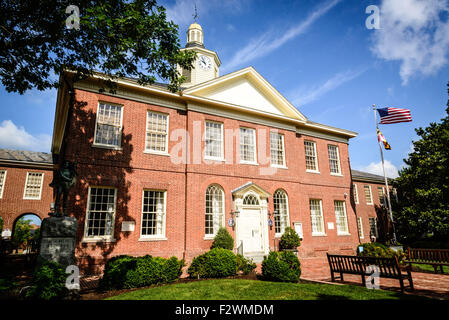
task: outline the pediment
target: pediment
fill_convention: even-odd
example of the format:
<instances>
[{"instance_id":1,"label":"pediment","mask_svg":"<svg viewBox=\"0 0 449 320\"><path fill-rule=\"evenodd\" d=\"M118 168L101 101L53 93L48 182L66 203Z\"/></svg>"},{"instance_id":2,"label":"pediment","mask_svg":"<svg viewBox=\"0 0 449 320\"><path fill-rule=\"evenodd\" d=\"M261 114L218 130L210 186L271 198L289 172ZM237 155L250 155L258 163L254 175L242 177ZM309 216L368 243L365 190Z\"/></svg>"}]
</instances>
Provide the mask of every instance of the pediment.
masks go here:
<instances>
[{"instance_id":1,"label":"pediment","mask_svg":"<svg viewBox=\"0 0 449 320\"><path fill-rule=\"evenodd\" d=\"M194 86L185 90L184 94L192 95L211 100L239 106L269 114L288 117L302 121L307 121L307 118L298 110L252 67L248 67L224 76Z\"/></svg>"},{"instance_id":2,"label":"pediment","mask_svg":"<svg viewBox=\"0 0 449 320\"><path fill-rule=\"evenodd\" d=\"M252 182L249 182L231 191L232 195L236 198L240 198L244 196L246 194L251 191L257 194L261 199L270 197L272 195L271 194L261 187L256 184Z\"/></svg>"}]
</instances>

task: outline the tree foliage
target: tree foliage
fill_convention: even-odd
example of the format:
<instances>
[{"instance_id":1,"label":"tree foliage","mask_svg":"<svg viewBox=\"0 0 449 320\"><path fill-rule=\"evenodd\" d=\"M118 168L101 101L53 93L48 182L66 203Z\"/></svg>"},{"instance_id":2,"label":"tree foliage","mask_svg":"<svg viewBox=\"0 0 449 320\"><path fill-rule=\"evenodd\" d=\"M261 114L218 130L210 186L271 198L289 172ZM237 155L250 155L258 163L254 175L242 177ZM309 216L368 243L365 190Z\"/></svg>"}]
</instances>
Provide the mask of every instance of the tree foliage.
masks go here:
<instances>
[{"instance_id":1,"label":"tree foliage","mask_svg":"<svg viewBox=\"0 0 449 320\"><path fill-rule=\"evenodd\" d=\"M448 100L447 116L438 123L430 123L429 127L414 129L421 139L413 142L414 149L404 161L407 166L401 170L394 184L398 192L398 203L394 204L395 218L395 223L399 235L403 241L410 242L431 235L436 239L449 239L449 112L449 102Z\"/></svg>"},{"instance_id":2,"label":"tree foliage","mask_svg":"<svg viewBox=\"0 0 449 320\"><path fill-rule=\"evenodd\" d=\"M0 78L7 91L23 93L32 88L42 90L58 87L58 77L63 70L70 69L76 73L75 80L85 78L96 71L109 75L111 79L104 84L111 84L116 77L136 77L141 85L154 83L158 78L169 83L169 90L176 91L183 78L176 69L177 64L187 69L191 68L195 54L191 51L180 51L177 25L167 19L164 7L158 5L155 0L98 0L94 1L82 0L59 1L49 0L6 0L0 2ZM65 11L70 4L79 8L79 28L75 28L76 11Z\"/></svg>"},{"instance_id":3,"label":"tree foliage","mask_svg":"<svg viewBox=\"0 0 449 320\"><path fill-rule=\"evenodd\" d=\"M33 222L31 220L27 220L23 217L16 222L14 229L14 233L12 239L13 244L16 248L29 240L33 237L31 230L32 230L31 222Z\"/></svg>"}]
</instances>

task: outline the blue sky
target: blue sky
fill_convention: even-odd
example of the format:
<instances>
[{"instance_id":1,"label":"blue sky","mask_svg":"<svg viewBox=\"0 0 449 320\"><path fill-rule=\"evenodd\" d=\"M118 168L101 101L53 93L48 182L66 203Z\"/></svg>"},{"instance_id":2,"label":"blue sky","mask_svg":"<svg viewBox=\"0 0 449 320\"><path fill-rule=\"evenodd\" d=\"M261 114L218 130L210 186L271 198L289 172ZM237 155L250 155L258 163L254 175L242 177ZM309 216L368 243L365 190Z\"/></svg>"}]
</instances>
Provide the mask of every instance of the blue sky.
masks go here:
<instances>
[{"instance_id":1,"label":"blue sky","mask_svg":"<svg viewBox=\"0 0 449 320\"><path fill-rule=\"evenodd\" d=\"M234 0L167 0L158 2L167 8L168 16L179 25L181 45L185 45L187 28L193 21L194 3L198 6L199 22L203 28L206 48L217 51L222 63L220 71L222 75L251 65L304 114L312 121L355 131L360 135L350 141L349 149L352 168L381 174L379 147L377 142L372 104L378 107L395 107L411 109L413 122L387 125L381 125L381 130L392 147L391 151L384 151L388 175L394 177L403 164L403 160L412 149L412 140L418 139L413 128L426 126L431 122L437 122L444 117L447 99L446 84L449 80L449 0L308 0L296 1ZM22 96L8 92L0 85L0 97L2 104L0 111L0 147L49 152L50 148L57 91L30 91ZM380 29L368 29L365 22L372 12L366 13L366 8L372 4L380 9Z\"/></svg>"}]
</instances>

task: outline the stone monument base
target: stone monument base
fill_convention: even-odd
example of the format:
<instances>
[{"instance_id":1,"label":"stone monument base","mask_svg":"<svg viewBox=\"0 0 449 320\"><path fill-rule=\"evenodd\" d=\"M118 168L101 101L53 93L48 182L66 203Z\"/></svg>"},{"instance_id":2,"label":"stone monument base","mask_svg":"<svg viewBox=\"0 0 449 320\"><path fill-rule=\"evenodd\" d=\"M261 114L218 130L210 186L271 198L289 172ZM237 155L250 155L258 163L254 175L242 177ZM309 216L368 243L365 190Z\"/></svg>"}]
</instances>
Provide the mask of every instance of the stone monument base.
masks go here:
<instances>
[{"instance_id":1,"label":"stone monument base","mask_svg":"<svg viewBox=\"0 0 449 320\"><path fill-rule=\"evenodd\" d=\"M40 232L41 232L41 239L39 251L39 256L47 260L56 262L60 264L65 268L70 265L75 264L75 246L78 224L77 220L74 218L65 216L61 217L51 216L52 217L46 218L42 221Z\"/></svg>"}]
</instances>

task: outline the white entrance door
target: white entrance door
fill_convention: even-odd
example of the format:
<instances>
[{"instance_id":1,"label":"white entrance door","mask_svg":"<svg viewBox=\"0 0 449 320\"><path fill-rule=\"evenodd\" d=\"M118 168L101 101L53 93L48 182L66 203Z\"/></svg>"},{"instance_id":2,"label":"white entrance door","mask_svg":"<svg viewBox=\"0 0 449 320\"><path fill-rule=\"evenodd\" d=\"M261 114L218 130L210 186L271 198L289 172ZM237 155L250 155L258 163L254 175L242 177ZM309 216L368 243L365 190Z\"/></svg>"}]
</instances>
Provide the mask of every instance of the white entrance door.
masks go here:
<instances>
[{"instance_id":1,"label":"white entrance door","mask_svg":"<svg viewBox=\"0 0 449 320\"><path fill-rule=\"evenodd\" d=\"M263 237L261 219L261 214L260 209L245 209L240 213L239 220L239 238L243 243L243 252L246 253L255 252L259 252L263 251Z\"/></svg>"}]
</instances>

